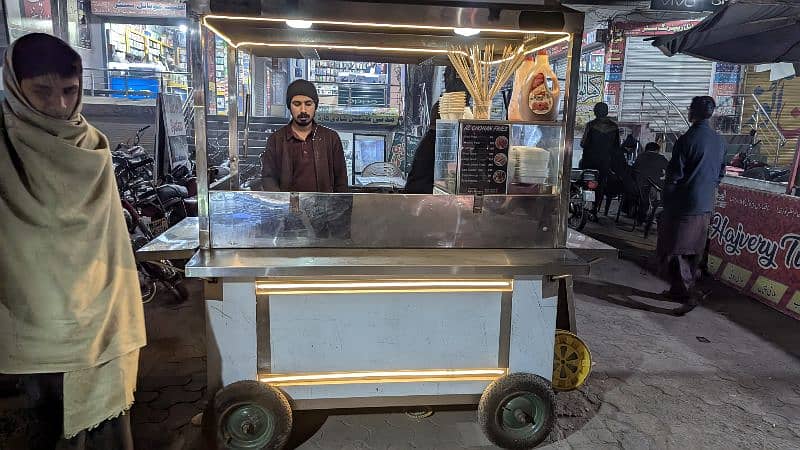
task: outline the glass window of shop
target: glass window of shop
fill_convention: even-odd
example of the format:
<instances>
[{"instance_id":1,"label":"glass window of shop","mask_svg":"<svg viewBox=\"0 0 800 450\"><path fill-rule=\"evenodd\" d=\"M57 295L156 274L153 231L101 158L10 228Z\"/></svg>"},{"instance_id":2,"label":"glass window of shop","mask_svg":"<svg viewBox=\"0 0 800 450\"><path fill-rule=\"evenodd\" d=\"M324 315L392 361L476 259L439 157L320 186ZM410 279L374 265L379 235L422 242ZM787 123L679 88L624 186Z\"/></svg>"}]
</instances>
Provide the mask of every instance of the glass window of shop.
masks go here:
<instances>
[{"instance_id":1,"label":"glass window of shop","mask_svg":"<svg viewBox=\"0 0 800 450\"><path fill-rule=\"evenodd\" d=\"M4 0L9 36L10 40L13 41L26 34L34 32L48 33L53 34L53 21L50 0Z\"/></svg>"},{"instance_id":2,"label":"glass window of shop","mask_svg":"<svg viewBox=\"0 0 800 450\"><path fill-rule=\"evenodd\" d=\"M210 95L206 98L211 115L227 115L228 109L228 69L227 56L228 46L226 42L219 37L213 37L207 33L207 49L209 53L206 61ZM245 97L250 91L250 83L251 65L249 53L238 52L238 108L239 113L243 114Z\"/></svg>"},{"instance_id":3,"label":"glass window of shop","mask_svg":"<svg viewBox=\"0 0 800 450\"><path fill-rule=\"evenodd\" d=\"M106 41L106 52L109 83L111 90L129 98L153 97L160 92L186 95L189 88L190 80L187 74L188 58L186 41L187 29L185 25L169 26L116 23L105 23L104 30Z\"/></svg>"}]
</instances>

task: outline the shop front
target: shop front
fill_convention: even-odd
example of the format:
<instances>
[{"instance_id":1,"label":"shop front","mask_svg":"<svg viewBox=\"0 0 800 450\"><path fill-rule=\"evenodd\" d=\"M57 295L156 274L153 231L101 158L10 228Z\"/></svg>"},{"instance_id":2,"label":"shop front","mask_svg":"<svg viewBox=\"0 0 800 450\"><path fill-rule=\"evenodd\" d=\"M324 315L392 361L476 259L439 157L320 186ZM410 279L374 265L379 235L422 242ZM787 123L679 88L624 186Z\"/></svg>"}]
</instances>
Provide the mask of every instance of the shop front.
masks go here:
<instances>
[{"instance_id":1,"label":"shop front","mask_svg":"<svg viewBox=\"0 0 800 450\"><path fill-rule=\"evenodd\" d=\"M186 8L184 4L170 0L119 2L107 0L91 0L91 12L95 20L102 24L102 40L104 53L103 66L91 71L91 86L96 94L119 98L137 99L156 98L159 93L171 93L186 97L190 83L188 68Z\"/></svg>"},{"instance_id":2,"label":"shop front","mask_svg":"<svg viewBox=\"0 0 800 450\"><path fill-rule=\"evenodd\" d=\"M709 271L717 278L769 306L800 321L800 224L800 197L786 194L786 184L736 177L726 177L718 191L716 209L712 218L709 234L710 242Z\"/></svg>"}]
</instances>

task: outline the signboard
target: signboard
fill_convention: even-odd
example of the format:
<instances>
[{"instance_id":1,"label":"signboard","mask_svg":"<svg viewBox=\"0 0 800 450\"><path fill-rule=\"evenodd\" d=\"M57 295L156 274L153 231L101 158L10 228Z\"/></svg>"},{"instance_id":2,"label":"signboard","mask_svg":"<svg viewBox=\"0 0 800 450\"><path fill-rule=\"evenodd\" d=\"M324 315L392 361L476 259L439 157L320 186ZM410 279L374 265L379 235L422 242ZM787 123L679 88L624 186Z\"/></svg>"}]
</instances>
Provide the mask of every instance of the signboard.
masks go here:
<instances>
[{"instance_id":1,"label":"signboard","mask_svg":"<svg viewBox=\"0 0 800 450\"><path fill-rule=\"evenodd\" d=\"M191 171L191 164L189 157L187 134L182 106L184 106L180 95L166 94L160 94L159 97L161 129L158 131L163 134L163 140L168 160L162 162L169 165L163 169L167 169L163 172L170 172L178 167L184 166ZM161 157L158 164L162 163Z\"/></svg>"},{"instance_id":2,"label":"signboard","mask_svg":"<svg viewBox=\"0 0 800 450\"><path fill-rule=\"evenodd\" d=\"M594 119L594 113L593 111L595 104L604 101L604 84L605 76L604 72L581 72L579 80L579 88L577 100L576 125L575 131L576 135L581 135L585 129L586 123Z\"/></svg>"},{"instance_id":3,"label":"signboard","mask_svg":"<svg viewBox=\"0 0 800 450\"><path fill-rule=\"evenodd\" d=\"M714 11L724 6L727 0L651 0L651 5L650 9L655 10L663 10L689 12L709 12Z\"/></svg>"},{"instance_id":4,"label":"signboard","mask_svg":"<svg viewBox=\"0 0 800 450\"><path fill-rule=\"evenodd\" d=\"M506 190L508 174L508 161L510 125L478 124L463 124L461 131L461 151L459 161L460 178L459 189L459 194L505 194Z\"/></svg>"},{"instance_id":5,"label":"signboard","mask_svg":"<svg viewBox=\"0 0 800 450\"><path fill-rule=\"evenodd\" d=\"M186 4L180 0L91 0L91 11L94 15L105 16L136 17L181 18L186 18Z\"/></svg>"},{"instance_id":6,"label":"signboard","mask_svg":"<svg viewBox=\"0 0 800 450\"><path fill-rule=\"evenodd\" d=\"M770 306L792 317L800 319L800 224L800 198L744 188L722 183L717 194L717 207L712 217L709 232L710 243L709 256L709 270L718 278Z\"/></svg>"}]
</instances>

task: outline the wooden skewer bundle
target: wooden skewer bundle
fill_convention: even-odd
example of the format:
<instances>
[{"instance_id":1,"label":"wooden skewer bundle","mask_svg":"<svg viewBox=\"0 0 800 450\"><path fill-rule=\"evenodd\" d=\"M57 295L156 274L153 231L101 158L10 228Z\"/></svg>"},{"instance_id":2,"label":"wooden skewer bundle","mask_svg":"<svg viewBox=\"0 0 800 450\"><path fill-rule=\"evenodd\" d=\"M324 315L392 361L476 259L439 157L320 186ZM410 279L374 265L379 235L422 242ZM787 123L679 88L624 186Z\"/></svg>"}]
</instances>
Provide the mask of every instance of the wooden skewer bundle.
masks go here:
<instances>
[{"instance_id":1,"label":"wooden skewer bundle","mask_svg":"<svg viewBox=\"0 0 800 450\"><path fill-rule=\"evenodd\" d=\"M494 45L486 44L482 51L479 45L475 45L466 49L458 47L452 48L448 55L451 62L475 101L476 110L475 119L489 119L488 113L492 98L496 95L525 59L523 47L515 48L511 46L505 46L499 62L493 62L494 52ZM491 83L492 68L496 69L494 83Z\"/></svg>"}]
</instances>

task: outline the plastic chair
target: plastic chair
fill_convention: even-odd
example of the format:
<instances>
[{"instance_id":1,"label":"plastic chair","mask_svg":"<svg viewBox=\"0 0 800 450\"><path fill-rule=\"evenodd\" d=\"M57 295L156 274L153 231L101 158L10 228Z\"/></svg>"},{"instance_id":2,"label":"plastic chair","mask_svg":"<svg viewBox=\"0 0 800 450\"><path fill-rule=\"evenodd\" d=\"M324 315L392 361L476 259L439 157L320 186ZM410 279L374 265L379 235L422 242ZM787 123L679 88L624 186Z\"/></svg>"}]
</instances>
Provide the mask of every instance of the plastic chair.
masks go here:
<instances>
[{"instance_id":1,"label":"plastic chair","mask_svg":"<svg viewBox=\"0 0 800 450\"><path fill-rule=\"evenodd\" d=\"M403 174L396 165L390 162L375 162L367 165L363 170L361 175L365 177L399 177Z\"/></svg>"}]
</instances>

